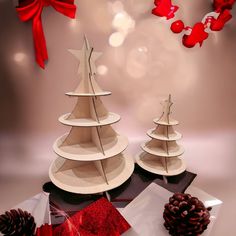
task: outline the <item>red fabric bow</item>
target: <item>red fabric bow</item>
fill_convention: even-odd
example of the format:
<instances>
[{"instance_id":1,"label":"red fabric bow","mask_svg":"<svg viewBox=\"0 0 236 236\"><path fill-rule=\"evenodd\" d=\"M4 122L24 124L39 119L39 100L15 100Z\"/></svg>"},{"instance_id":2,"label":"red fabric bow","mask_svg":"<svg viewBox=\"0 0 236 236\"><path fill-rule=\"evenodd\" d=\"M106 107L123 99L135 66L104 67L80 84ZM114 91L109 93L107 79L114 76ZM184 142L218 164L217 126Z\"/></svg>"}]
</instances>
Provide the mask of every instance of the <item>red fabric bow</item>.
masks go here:
<instances>
[{"instance_id":1,"label":"red fabric bow","mask_svg":"<svg viewBox=\"0 0 236 236\"><path fill-rule=\"evenodd\" d=\"M76 7L74 4L74 0L23 0L19 1L19 5L16 9L16 10L21 21L27 21L32 19L32 27L34 43L36 58L36 60L40 67L44 68L45 64L44 65L44 61L48 59L48 55L46 46L46 42L43 30L41 16L44 7L51 6L57 11L71 18L75 18Z\"/></svg>"}]
</instances>

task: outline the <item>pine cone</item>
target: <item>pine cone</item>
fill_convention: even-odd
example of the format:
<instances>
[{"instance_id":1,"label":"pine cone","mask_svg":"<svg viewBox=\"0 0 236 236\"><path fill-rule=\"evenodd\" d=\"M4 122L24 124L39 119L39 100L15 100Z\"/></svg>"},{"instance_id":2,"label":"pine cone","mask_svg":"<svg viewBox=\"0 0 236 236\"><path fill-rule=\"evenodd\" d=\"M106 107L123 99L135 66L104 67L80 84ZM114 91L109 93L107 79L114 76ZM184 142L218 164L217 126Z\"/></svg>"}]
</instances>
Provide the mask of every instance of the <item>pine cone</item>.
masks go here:
<instances>
[{"instance_id":1,"label":"pine cone","mask_svg":"<svg viewBox=\"0 0 236 236\"><path fill-rule=\"evenodd\" d=\"M163 217L165 221L164 226L168 230L170 235L175 236L198 236L204 232L207 228L207 227L210 222L210 212L211 208L206 208L202 202L199 199L188 194L176 193L169 199L169 203L165 204L165 208L164 210Z\"/></svg>"},{"instance_id":2,"label":"pine cone","mask_svg":"<svg viewBox=\"0 0 236 236\"><path fill-rule=\"evenodd\" d=\"M13 209L12 210L5 212L5 214L0 215L0 231L3 235L8 236L33 236L35 232L36 225L34 219L32 215L26 211L23 211L20 209L17 210Z\"/></svg>"}]
</instances>

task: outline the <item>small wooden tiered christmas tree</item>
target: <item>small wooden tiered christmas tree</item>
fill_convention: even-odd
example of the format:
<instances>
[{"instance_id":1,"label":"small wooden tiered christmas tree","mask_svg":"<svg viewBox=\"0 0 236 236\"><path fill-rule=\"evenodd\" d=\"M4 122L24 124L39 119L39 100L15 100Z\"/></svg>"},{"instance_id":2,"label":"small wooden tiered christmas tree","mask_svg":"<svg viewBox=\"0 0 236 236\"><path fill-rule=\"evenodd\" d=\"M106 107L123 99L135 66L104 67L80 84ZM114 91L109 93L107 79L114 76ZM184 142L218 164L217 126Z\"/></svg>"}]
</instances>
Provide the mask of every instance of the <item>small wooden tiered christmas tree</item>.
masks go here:
<instances>
[{"instance_id":1,"label":"small wooden tiered christmas tree","mask_svg":"<svg viewBox=\"0 0 236 236\"><path fill-rule=\"evenodd\" d=\"M108 111L104 106L100 98L102 96L110 95L110 92L104 91L100 88L95 79L96 69L94 62L100 55L100 53L93 52L85 36L82 50L68 50L80 60L79 74L80 78L79 86L73 92L65 93L69 96L74 97L78 97L77 103L72 112L64 115L58 119L61 123L72 127L70 132L57 139L53 147L54 150L59 156L52 164L49 171L49 175L52 182L61 189L71 192L83 194L89 194L103 192L117 187L126 181L131 175L134 169L133 158L122 153L128 145L128 139L124 136L117 134L110 125L117 122L121 119L119 115Z\"/></svg>"},{"instance_id":2,"label":"small wooden tiered christmas tree","mask_svg":"<svg viewBox=\"0 0 236 236\"><path fill-rule=\"evenodd\" d=\"M154 123L157 124L157 127L148 131L147 134L152 140L140 145L144 152L140 153L136 157L137 164L144 169L150 172L161 175L166 176L172 176L177 175L185 171L186 167L185 163L180 157L184 152L183 147L178 145L176 141L182 138L180 133L174 131L173 126L177 125L179 122L169 117L171 113L170 109L173 104L171 100L171 95L169 95L169 98L162 103L163 107L163 113L159 119L154 119Z\"/></svg>"}]
</instances>

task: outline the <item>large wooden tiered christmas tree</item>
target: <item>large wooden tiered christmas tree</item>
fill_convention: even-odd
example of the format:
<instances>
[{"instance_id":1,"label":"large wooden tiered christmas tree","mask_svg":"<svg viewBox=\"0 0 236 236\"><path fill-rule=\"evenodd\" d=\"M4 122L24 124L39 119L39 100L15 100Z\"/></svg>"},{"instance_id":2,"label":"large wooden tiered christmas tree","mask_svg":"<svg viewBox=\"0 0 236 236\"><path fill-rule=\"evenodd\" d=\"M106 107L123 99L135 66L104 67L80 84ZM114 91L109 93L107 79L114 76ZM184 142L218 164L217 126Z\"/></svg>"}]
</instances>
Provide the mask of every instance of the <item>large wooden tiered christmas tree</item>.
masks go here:
<instances>
[{"instance_id":1,"label":"large wooden tiered christmas tree","mask_svg":"<svg viewBox=\"0 0 236 236\"><path fill-rule=\"evenodd\" d=\"M159 119L154 119L154 123L157 124L157 127L153 129L147 131L147 135L151 138L151 140L141 145L144 152L138 154L136 157L137 164L144 169L150 172L161 175L166 176L172 176L177 175L185 171L186 167L185 163L180 157L184 152L183 147L177 144L177 140L181 139L182 135L174 130L174 126L178 124L178 122L170 117L171 112L170 109L173 104L171 100L171 95L169 95L169 98L162 103L163 107L163 113Z\"/></svg>"},{"instance_id":2,"label":"large wooden tiered christmas tree","mask_svg":"<svg viewBox=\"0 0 236 236\"><path fill-rule=\"evenodd\" d=\"M67 125L72 127L69 133L65 134L56 140L53 147L54 150L59 157L52 163L49 172L50 179L55 185L64 190L71 192L83 194L89 194L103 192L117 187L126 181L131 175L134 169L133 158L122 153L128 145L128 139L124 136L117 134L110 125L117 122L121 119L119 115L108 111L104 106L100 97L110 95L111 92L104 91L100 88L95 79L96 69L94 62L101 54L93 51L85 36L82 50L69 50L80 62L79 70L80 82L77 88L73 92L65 93L71 97L77 97L77 103L72 112L61 116L59 120L62 124Z\"/></svg>"}]
</instances>

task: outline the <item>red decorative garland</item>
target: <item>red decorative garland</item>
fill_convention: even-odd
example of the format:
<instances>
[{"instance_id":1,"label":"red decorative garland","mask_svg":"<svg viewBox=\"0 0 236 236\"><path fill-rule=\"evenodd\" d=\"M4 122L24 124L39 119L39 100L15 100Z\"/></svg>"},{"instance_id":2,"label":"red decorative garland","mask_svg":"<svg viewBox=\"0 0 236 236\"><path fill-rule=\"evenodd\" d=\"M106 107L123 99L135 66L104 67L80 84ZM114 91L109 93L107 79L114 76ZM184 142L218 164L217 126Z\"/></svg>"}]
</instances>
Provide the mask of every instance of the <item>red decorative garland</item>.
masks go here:
<instances>
[{"instance_id":1,"label":"red decorative garland","mask_svg":"<svg viewBox=\"0 0 236 236\"><path fill-rule=\"evenodd\" d=\"M177 20L172 23L170 27L173 33L180 33L184 30L185 31L182 40L184 46L190 48L194 47L198 42L201 47L203 41L207 39L210 31L219 31L223 29L225 25L232 17L230 10L231 10L236 0L213 0L213 6L214 12L209 13L205 16L201 22L197 22L193 27L186 26L182 20ZM180 7L172 5L172 0L155 0L154 4L156 7L152 10L152 14L160 17L164 17L168 20L175 17L175 13Z\"/></svg>"},{"instance_id":2,"label":"red decorative garland","mask_svg":"<svg viewBox=\"0 0 236 236\"><path fill-rule=\"evenodd\" d=\"M21 21L28 21L32 19L32 27L34 42L36 60L39 66L43 68L45 67L44 61L48 59L48 55L46 46L46 42L43 30L41 16L44 7L52 6L55 10L63 14L68 17L73 18L75 17L76 7L74 4L74 0L19 0L19 5L16 9L16 10Z\"/></svg>"}]
</instances>

